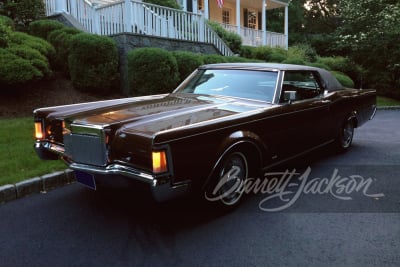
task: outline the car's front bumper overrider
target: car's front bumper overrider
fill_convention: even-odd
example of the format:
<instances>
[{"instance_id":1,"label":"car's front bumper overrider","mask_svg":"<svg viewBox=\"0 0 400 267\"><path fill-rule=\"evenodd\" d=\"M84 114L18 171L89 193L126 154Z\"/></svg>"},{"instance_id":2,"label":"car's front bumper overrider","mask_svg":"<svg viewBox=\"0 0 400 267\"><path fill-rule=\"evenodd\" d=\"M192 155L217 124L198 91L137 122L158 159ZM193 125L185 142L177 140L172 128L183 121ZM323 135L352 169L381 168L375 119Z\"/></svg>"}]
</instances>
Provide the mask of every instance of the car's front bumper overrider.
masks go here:
<instances>
[{"instance_id":1,"label":"car's front bumper overrider","mask_svg":"<svg viewBox=\"0 0 400 267\"><path fill-rule=\"evenodd\" d=\"M59 145L43 141L37 141L34 147L37 154L43 159L55 159L54 156L63 160L72 170L84 172L92 174L111 177L120 176L149 184L153 197L160 202L178 197L188 192L190 184L189 181L176 184L172 184L172 177L168 175L162 177L158 177L154 175L123 164L124 163L111 163L105 166L97 166L73 162L69 158L65 156L63 147Z\"/></svg>"}]
</instances>

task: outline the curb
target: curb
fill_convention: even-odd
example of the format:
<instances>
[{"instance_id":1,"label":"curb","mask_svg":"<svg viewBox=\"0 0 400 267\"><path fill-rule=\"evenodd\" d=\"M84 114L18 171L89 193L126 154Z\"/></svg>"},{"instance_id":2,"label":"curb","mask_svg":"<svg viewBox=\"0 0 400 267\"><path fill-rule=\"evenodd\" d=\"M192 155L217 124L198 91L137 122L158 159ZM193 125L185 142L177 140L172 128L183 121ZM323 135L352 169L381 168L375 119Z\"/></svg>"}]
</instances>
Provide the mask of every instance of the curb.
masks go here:
<instances>
[{"instance_id":1,"label":"curb","mask_svg":"<svg viewBox=\"0 0 400 267\"><path fill-rule=\"evenodd\" d=\"M51 190L65 185L70 184L75 182L75 177L73 171L69 169L65 169L67 170L44 175L40 177L37 177L22 181L15 184L9 184L0 186L0 204L4 203L27 196L34 193L45 193Z\"/></svg>"},{"instance_id":2,"label":"curb","mask_svg":"<svg viewBox=\"0 0 400 267\"><path fill-rule=\"evenodd\" d=\"M400 110L400 106L380 106L382 107L377 107L378 110Z\"/></svg>"}]
</instances>

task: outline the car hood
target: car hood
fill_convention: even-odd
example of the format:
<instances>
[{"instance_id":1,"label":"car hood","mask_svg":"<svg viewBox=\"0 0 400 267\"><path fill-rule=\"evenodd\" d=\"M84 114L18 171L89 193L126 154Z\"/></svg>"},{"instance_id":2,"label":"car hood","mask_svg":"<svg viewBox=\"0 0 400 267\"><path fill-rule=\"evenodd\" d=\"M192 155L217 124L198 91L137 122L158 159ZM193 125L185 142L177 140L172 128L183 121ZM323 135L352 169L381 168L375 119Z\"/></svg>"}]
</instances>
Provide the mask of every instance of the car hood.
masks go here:
<instances>
[{"instance_id":1,"label":"car hood","mask_svg":"<svg viewBox=\"0 0 400 267\"><path fill-rule=\"evenodd\" d=\"M121 130L125 132L137 133L143 135L153 135L158 132L169 130L209 121L246 112L250 112L270 105L264 102L225 97L219 97L203 95L177 94L171 94L161 98L157 97L122 105L111 106L106 108L97 109L76 116L72 120L75 124L92 125L118 125Z\"/></svg>"}]
</instances>

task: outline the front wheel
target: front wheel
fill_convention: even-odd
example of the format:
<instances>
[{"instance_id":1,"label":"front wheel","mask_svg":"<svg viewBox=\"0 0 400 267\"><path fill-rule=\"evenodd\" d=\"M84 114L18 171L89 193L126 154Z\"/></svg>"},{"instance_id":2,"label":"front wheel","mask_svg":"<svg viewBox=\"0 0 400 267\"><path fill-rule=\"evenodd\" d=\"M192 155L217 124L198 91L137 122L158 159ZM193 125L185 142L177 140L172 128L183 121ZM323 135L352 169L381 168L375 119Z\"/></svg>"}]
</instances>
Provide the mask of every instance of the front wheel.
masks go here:
<instances>
[{"instance_id":1,"label":"front wheel","mask_svg":"<svg viewBox=\"0 0 400 267\"><path fill-rule=\"evenodd\" d=\"M339 150L340 151L345 151L351 146L354 134L354 123L352 118L348 117L343 123L336 141L336 146Z\"/></svg>"},{"instance_id":2,"label":"front wheel","mask_svg":"<svg viewBox=\"0 0 400 267\"><path fill-rule=\"evenodd\" d=\"M234 152L226 156L217 170L214 174L212 181L207 188L205 192L205 199L212 202L216 202L220 204L224 207L234 207L238 205L244 193L244 184L248 176L248 165L246 157L242 153L238 152Z\"/></svg>"}]
</instances>

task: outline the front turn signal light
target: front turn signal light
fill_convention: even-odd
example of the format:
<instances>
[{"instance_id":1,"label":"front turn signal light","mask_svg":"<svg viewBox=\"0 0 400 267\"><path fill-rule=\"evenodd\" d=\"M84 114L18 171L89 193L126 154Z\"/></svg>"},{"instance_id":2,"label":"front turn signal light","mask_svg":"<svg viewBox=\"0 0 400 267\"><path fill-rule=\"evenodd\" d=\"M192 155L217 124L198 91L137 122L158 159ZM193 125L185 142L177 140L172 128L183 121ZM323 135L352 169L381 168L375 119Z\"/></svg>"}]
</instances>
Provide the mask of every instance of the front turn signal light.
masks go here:
<instances>
[{"instance_id":1,"label":"front turn signal light","mask_svg":"<svg viewBox=\"0 0 400 267\"><path fill-rule=\"evenodd\" d=\"M156 173L160 173L165 172L168 170L167 165L167 161L166 152L164 151L154 151L156 152L152 152L152 156L153 172Z\"/></svg>"},{"instance_id":2,"label":"front turn signal light","mask_svg":"<svg viewBox=\"0 0 400 267\"><path fill-rule=\"evenodd\" d=\"M38 141L39 140L44 138L44 134L43 129L42 122L35 122L35 137Z\"/></svg>"}]
</instances>

